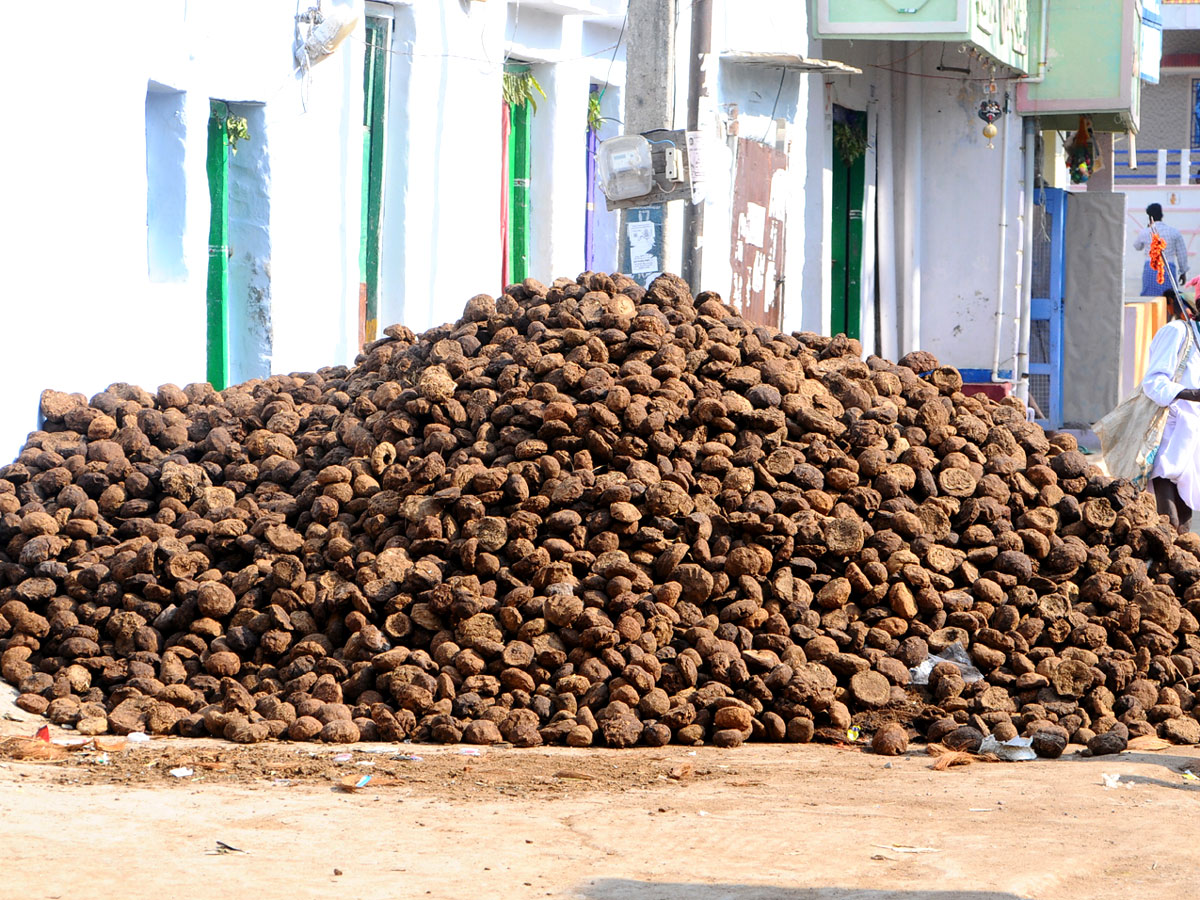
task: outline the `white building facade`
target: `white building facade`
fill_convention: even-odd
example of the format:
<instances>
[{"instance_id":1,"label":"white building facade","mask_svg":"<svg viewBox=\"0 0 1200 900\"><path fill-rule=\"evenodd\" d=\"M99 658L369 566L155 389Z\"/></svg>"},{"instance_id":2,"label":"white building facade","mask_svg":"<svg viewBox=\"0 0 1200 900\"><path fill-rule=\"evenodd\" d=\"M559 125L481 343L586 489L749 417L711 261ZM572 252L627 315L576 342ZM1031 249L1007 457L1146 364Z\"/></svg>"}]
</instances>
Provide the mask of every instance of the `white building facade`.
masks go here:
<instances>
[{"instance_id":1,"label":"white building facade","mask_svg":"<svg viewBox=\"0 0 1200 900\"><path fill-rule=\"evenodd\" d=\"M607 210L593 167L596 144L625 130L627 0L312 0L310 8L283 0L122 0L121 15L97 17L86 28L57 33L54 53L36 42L18 42L0 63L7 84L36 86L38 101L21 110L21 139L8 142L7 210L15 228L0 271L9 344L0 358L0 456L11 458L35 423L42 388L94 394L117 380L153 387L213 379L213 260L223 261L225 339L218 363L225 383L352 362L361 347L394 321L419 331L457 318L467 298L529 275L545 282L589 269L615 271L622 256L617 214ZM957 367L1003 373L1017 368L1020 297L1026 286L1028 159L1013 101L1020 72L939 41L814 39L807 2L714 0L711 49L704 59L712 97L700 108L700 129L706 137L703 260L696 283L787 331L848 332L890 359L920 347ZM675 40L671 125L687 125L692 3L664 1ZM351 24L319 61L295 51L322 19ZM682 201L666 204L670 239L659 262L668 272L682 269ZM990 98L1005 107L994 141L984 137L978 108ZM214 122L239 137L216 162L210 134ZM515 78L534 101L517 108L504 98ZM214 232L213 209L221 206L227 228Z\"/></svg>"},{"instance_id":2,"label":"white building facade","mask_svg":"<svg viewBox=\"0 0 1200 900\"><path fill-rule=\"evenodd\" d=\"M527 117L528 159L525 270L543 277L616 266L616 217L587 209L589 98L600 93L606 134L619 130L624 63L623 2L469 2L465 0L313 0L310 8L285 0L121 0L119 14L91 18L87 28L56 31L53 51L36 41L20 42L0 61L0 74L10 86L28 84L38 97L22 112L24 139L8 143L5 206L12 223L0 281L10 342L0 361L0 456L11 459L37 422L38 397L45 388L93 395L115 381L148 386L210 380L227 383L351 362L364 342L395 321L419 330L456 319L469 296L502 290L508 249L503 220L511 178L504 168L502 76L506 69L529 68L541 86L536 114ZM214 377L210 259L225 257L223 378ZM320 19L354 24L311 64L294 52ZM228 131L244 118L244 130L215 163L209 133L214 115ZM213 238L212 213L218 204L226 210L224 237Z\"/></svg>"},{"instance_id":3,"label":"white building facade","mask_svg":"<svg viewBox=\"0 0 1200 900\"><path fill-rule=\"evenodd\" d=\"M350 360L356 354L359 222L358 195L341 187L361 180L362 41L348 40L306 72L298 69L293 50L298 31L295 5L281 0L250 4L230 0L121 2L120 14L88 17L86 27L54 30L53 41L18 42L0 63L0 75L11 90L24 83L32 93L24 115L27 139L7 143L5 206L13 227L5 244L2 285L8 345L0 361L0 455L10 459L37 422L38 397L44 387L91 395L117 380L149 386L207 380L210 237L209 123L214 111L246 119L245 135L222 167L229 234L219 253L227 257L228 379L236 380ZM325 0L326 9L360 10Z\"/></svg>"}]
</instances>

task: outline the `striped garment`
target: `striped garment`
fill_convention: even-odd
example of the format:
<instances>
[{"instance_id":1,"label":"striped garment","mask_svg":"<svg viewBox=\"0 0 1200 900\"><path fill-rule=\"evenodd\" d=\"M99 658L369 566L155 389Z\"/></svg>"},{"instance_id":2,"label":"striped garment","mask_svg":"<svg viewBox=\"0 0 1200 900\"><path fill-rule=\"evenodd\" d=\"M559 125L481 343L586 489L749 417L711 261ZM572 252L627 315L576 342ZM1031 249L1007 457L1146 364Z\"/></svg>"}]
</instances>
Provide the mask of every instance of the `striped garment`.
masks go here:
<instances>
[{"instance_id":1,"label":"striped garment","mask_svg":"<svg viewBox=\"0 0 1200 900\"><path fill-rule=\"evenodd\" d=\"M1180 285L1186 280L1188 268L1188 253L1186 244L1180 232L1171 226L1158 222L1154 228L1166 243L1163 255ZM1163 292L1170 287L1170 279L1165 277L1162 285L1157 284L1157 278L1147 260L1143 273L1141 296L1154 297L1162 296ZM1140 232L1134 243L1134 248L1140 251L1148 248L1152 232L1148 226Z\"/></svg>"}]
</instances>

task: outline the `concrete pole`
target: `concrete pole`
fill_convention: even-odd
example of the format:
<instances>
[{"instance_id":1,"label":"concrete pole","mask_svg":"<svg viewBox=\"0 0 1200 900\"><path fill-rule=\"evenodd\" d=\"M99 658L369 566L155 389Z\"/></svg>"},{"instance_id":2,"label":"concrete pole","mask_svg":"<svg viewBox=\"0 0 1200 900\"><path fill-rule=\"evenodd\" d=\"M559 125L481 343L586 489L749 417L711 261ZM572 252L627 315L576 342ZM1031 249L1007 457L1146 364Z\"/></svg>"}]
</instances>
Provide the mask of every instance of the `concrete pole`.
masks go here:
<instances>
[{"instance_id":1,"label":"concrete pole","mask_svg":"<svg viewBox=\"0 0 1200 900\"><path fill-rule=\"evenodd\" d=\"M713 67L711 57L712 27L712 0L695 0L692 7L687 131L701 131L709 122L701 122L701 110L710 94L709 72ZM697 203L685 201L683 278L688 282L693 293L698 294L701 290L705 202L703 198Z\"/></svg>"},{"instance_id":2,"label":"concrete pole","mask_svg":"<svg viewBox=\"0 0 1200 900\"><path fill-rule=\"evenodd\" d=\"M676 0L629 0L625 31L627 35L624 134L640 134L656 129L672 129L674 82L674 43ZM620 222L619 265L622 272L629 272L631 267L628 222L641 219L646 214L623 209ZM669 241L665 203L649 207L651 216L660 221L655 247L660 267Z\"/></svg>"}]
</instances>

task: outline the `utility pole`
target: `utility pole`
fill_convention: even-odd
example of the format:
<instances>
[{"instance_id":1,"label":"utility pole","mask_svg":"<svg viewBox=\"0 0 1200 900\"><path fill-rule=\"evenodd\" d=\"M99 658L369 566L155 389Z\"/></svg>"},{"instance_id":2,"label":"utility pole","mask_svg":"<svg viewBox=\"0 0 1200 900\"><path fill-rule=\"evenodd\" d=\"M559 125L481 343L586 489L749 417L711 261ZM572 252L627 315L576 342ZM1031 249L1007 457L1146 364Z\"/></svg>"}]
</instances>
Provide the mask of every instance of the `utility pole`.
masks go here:
<instances>
[{"instance_id":1,"label":"utility pole","mask_svg":"<svg viewBox=\"0 0 1200 900\"><path fill-rule=\"evenodd\" d=\"M673 125L675 0L628 0L626 30L627 40L624 109L624 134L641 134L657 129L670 130ZM668 242L666 203L622 210L619 237L619 266L622 272L630 273L640 283L647 284L652 276L663 269L663 259ZM643 239L649 227L645 224L636 229L640 242L638 256L643 267L648 259L654 259L655 269L632 273L632 258L629 231L629 222L653 224L653 243L648 248Z\"/></svg>"},{"instance_id":2,"label":"utility pole","mask_svg":"<svg viewBox=\"0 0 1200 900\"><path fill-rule=\"evenodd\" d=\"M707 111L707 99L710 95L710 85L712 26L712 0L694 0L692 7L687 130L691 132L701 132L701 110ZM695 295L701 291L700 281L702 272L704 219L704 200L702 196L699 202L693 203L689 198L685 207L683 277Z\"/></svg>"}]
</instances>

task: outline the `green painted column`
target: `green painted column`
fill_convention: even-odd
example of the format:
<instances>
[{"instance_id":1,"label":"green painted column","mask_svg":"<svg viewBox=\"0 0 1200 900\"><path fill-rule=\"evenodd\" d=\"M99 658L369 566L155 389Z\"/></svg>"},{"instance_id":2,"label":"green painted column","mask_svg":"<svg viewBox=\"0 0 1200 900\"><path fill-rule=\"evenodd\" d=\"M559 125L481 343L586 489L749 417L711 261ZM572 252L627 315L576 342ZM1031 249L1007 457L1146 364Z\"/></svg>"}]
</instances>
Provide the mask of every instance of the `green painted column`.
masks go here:
<instances>
[{"instance_id":1,"label":"green painted column","mask_svg":"<svg viewBox=\"0 0 1200 900\"><path fill-rule=\"evenodd\" d=\"M366 27L367 46L365 56L364 85L364 150L362 231L360 263L366 293L363 332L365 342L374 341L378 335L378 298L380 259L386 103L387 53L387 21L369 17Z\"/></svg>"},{"instance_id":2,"label":"green painted column","mask_svg":"<svg viewBox=\"0 0 1200 900\"><path fill-rule=\"evenodd\" d=\"M210 219L207 294L207 378L216 390L223 390L229 383L229 328L228 175L229 149L227 127L228 106L220 101L211 101L208 129L207 168L211 208Z\"/></svg>"},{"instance_id":3,"label":"green painted column","mask_svg":"<svg viewBox=\"0 0 1200 900\"><path fill-rule=\"evenodd\" d=\"M531 104L527 101L510 107L509 162L509 277L512 282L520 282L529 276L530 231L529 224L530 215L531 139ZM528 71L528 66L509 66L505 70L511 72Z\"/></svg>"}]
</instances>

